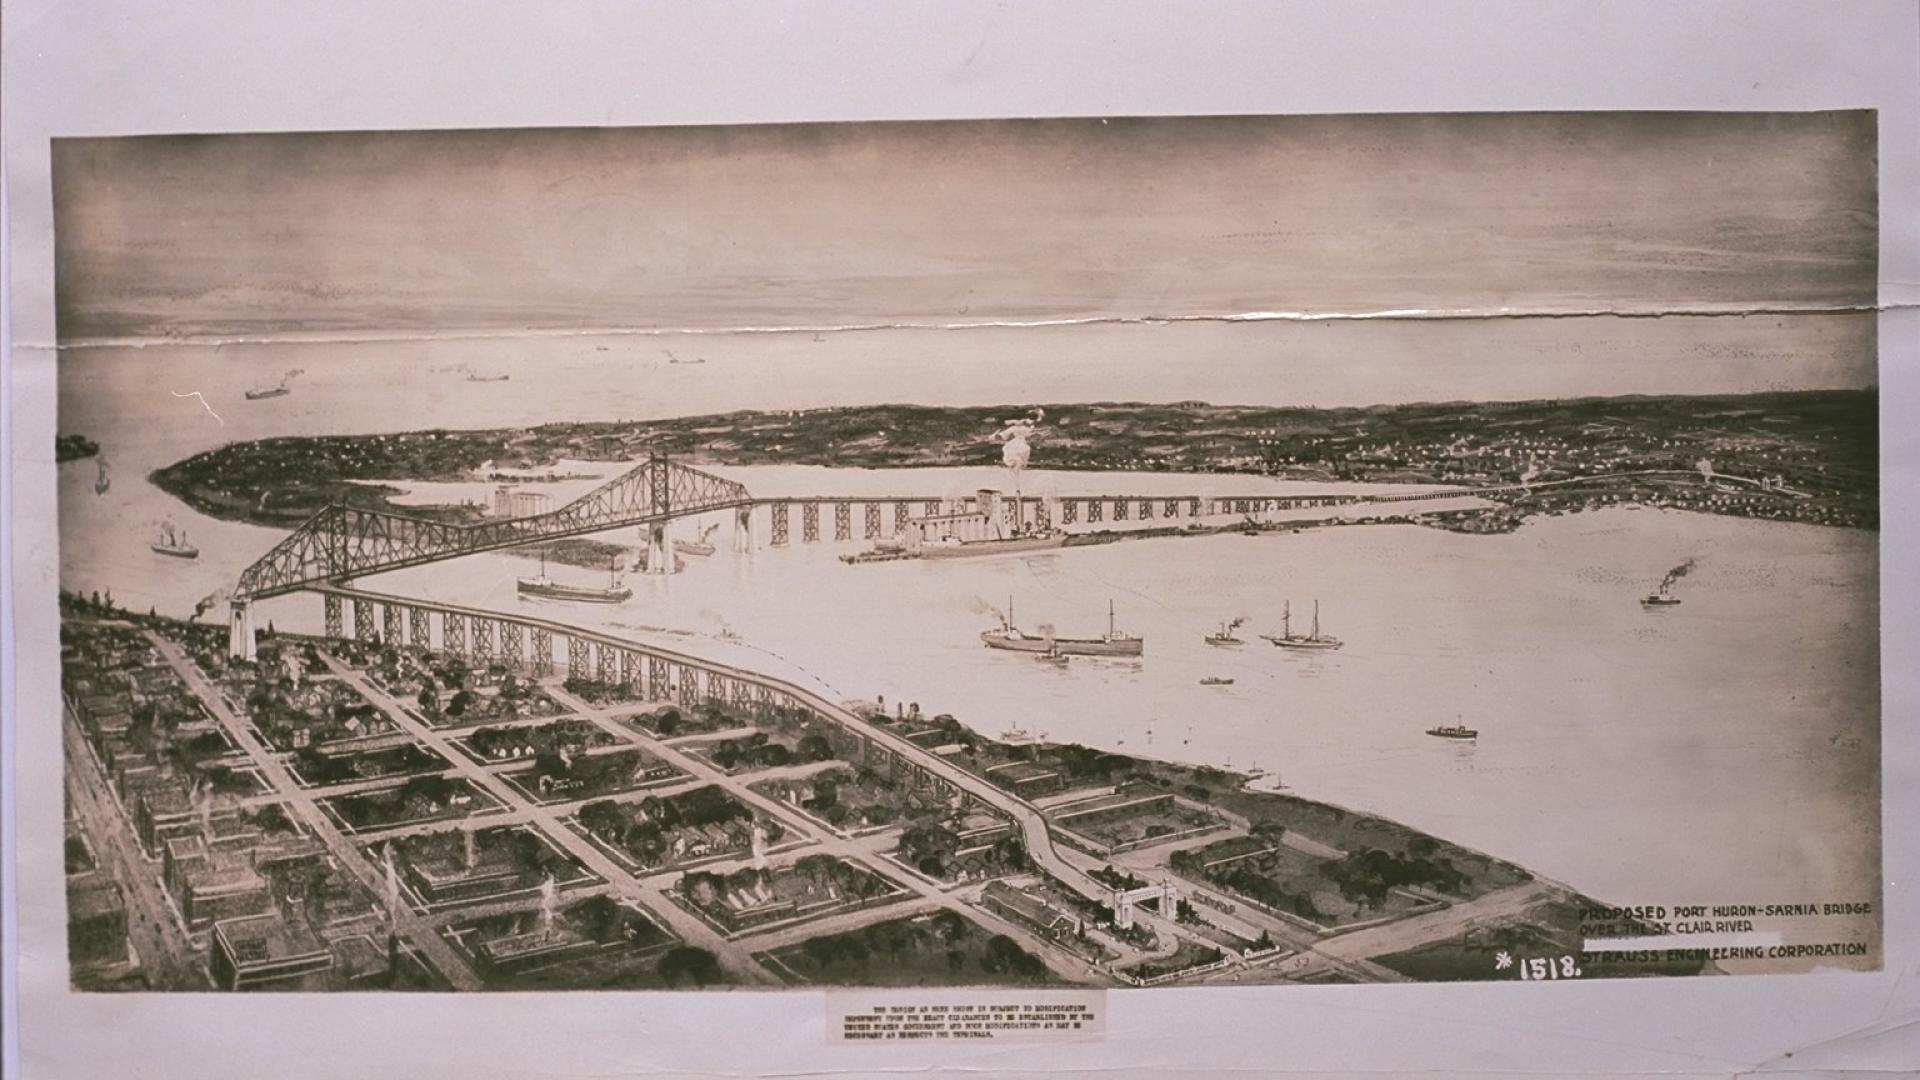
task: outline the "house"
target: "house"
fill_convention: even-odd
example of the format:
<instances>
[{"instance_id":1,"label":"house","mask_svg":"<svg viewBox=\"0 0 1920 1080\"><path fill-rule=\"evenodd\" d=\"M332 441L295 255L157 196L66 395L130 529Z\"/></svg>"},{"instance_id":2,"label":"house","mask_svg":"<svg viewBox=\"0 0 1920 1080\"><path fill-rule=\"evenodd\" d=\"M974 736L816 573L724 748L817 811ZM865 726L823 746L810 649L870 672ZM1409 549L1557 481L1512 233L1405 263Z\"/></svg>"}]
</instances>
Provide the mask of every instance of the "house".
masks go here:
<instances>
[{"instance_id":1,"label":"house","mask_svg":"<svg viewBox=\"0 0 1920 1080\"><path fill-rule=\"evenodd\" d=\"M1044 900L1014 888L1001 881L994 881L987 884L981 894L981 904L989 910L1037 932L1049 940L1056 940L1079 933L1081 926L1078 920Z\"/></svg>"}]
</instances>

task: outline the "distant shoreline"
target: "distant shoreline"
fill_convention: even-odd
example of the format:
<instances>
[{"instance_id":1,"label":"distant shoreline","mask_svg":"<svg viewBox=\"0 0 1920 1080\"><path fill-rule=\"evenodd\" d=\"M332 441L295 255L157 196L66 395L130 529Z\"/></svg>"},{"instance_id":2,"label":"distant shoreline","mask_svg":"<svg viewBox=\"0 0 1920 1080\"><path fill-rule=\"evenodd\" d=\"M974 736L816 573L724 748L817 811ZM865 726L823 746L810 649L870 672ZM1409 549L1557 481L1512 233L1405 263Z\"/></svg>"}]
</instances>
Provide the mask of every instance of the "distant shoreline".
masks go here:
<instances>
[{"instance_id":1,"label":"distant shoreline","mask_svg":"<svg viewBox=\"0 0 1920 1080\"><path fill-rule=\"evenodd\" d=\"M1877 392L1868 390L1673 397L1631 397L1488 404L1450 403L1326 409L1122 403L1044 405L1031 466L1081 472L1119 471L1261 476L1278 480L1485 486L1654 469L1690 474L1704 460L1723 475L1780 481L1781 494L1677 492L1667 484L1620 482L1577 485L1506 498L1490 519L1620 504L1671 505L1717 513L1873 529L1878 526ZM999 466L1003 447L994 437L1008 418L1028 415L1036 406L954 407L884 405L795 411L751 411L646 421L556 423L529 428L419 431L377 435L284 437L229 444L173 463L150 474L155 484L205 515L291 528L333 502L444 520L474 520L478 507L395 504L396 483L470 480L503 472L548 469L563 459L627 463L657 452L713 466L802 465L841 468ZM1464 531L1509 531L1505 524Z\"/></svg>"}]
</instances>

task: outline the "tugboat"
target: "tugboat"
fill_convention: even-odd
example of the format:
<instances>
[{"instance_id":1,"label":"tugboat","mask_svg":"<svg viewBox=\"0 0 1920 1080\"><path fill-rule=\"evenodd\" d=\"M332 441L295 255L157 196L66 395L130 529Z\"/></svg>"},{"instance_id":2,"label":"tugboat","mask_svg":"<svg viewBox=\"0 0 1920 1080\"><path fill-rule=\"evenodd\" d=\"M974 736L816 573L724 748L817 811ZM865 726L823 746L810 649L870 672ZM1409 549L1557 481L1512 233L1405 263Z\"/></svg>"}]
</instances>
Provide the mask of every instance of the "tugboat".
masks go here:
<instances>
[{"instance_id":1,"label":"tugboat","mask_svg":"<svg viewBox=\"0 0 1920 1080\"><path fill-rule=\"evenodd\" d=\"M1242 618L1235 618L1230 622L1222 623L1220 630L1216 633L1206 635L1204 639L1207 644L1220 647L1235 647L1245 644L1244 640L1233 632L1246 621Z\"/></svg>"},{"instance_id":2,"label":"tugboat","mask_svg":"<svg viewBox=\"0 0 1920 1080\"><path fill-rule=\"evenodd\" d=\"M709 539L712 534L719 526L715 524L709 524L701 533L699 539L694 541L676 540L673 545L676 551L682 554L700 557L712 556L716 549Z\"/></svg>"},{"instance_id":3,"label":"tugboat","mask_svg":"<svg viewBox=\"0 0 1920 1080\"><path fill-rule=\"evenodd\" d=\"M1655 592L1649 594L1641 599L1642 606L1648 608L1662 608L1676 606L1682 603L1681 599L1672 595L1670 581L1663 581Z\"/></svg>"},{"instance_id":4,"label":"tugboat","mask_svg":"<svg viewBox=\"0 0 1920 1080\"><path fill-rule=\"evenodd\" d=\"M1326 651L1339 649L1343 644L1339 639L1321 633L1319 623L1319 602L1315 600L1311 631L1305 636L1297 635L1291 630L1290 601L1283 608L1283 626L1281 635L1260 635L1277 647L1298 650L1317 650Z\"/></svg>"},{"instance_id":5,"label":"tugboat","mask_svg":"<svg viewBox=\"0 0 1920 1080\"><path fill-rule=\"evenodd\" d=\"M1655 591L1642 598L1641 603L1644 608L1661 608L1675 606L1682 602L1671 594L1671 589L1675 581L1691 572L1696 564L1694 559L1689 558L1670 570L1664 575Z\"/></svg>"},{"instance_id":6,"label":"tugboat","mask_svg":"<svg viewBox=\"0 0 1920 1080\"><path fill-rule=\"evenodd\" d=\"M596 603L620 603L632 597L632 590L619 582L617 574L617 564L610 564L609 586L603 588L573 586L552 581L546 576L545 553L543 549L541 559L541 573L538 578L517 578L517 588L520 595L548 599Z\"/></svg>"},{"instance_id":7,"label":"tugboat","mask_svg":"<svg viewBox=\"0 0 1920 1080\"><path fill-rule=\"evenodd\" d=\"M1041 663L1056 667L1066 667L1070 661L1070 657L1061 651L1056 644L1051 648L1036 656L1036 660Z\"/></svg>"},{"instance_id":8,"label":"tugboat","mask_svg":"<svg viewBox=\"0 0 1920 1080\"><path fill-rule=\"evenodd\" d=\"M1235 679L1230 677L1214 677L1210 676L1199 679L1200 685L1209 686L1228 686L1234 684Z\"/></svg>"},{"instance_id":9,"label":"tugboat","mask_svg":"<svg viewBox=\"0 0 1920 1080\"><path fill-rule=\"evenodd\" d=\"M177 558L196 559L199 554L199 549L188 542L184 532L176 533L171 523L163 523L161 527L160 538L150 545L150 549L159 554Z\"/></svg>"},{"instance_id":10,"label":"tugboat","mask_svg":"<svg viewBox=\"0 0 1920 1080\"><path fill-rule=\"evenodd\" d=\"M1109 629L1101 638L1077 639L1032 635L1019 630L1012 620L1012 601L1010 597L1008 612L999 629L982 632L980 638L988 648L1034 653L1056 652L1068 655L1135 657L1143 655L1143 638L1118 632L1115 627L1113 606L1110 600Z\"/></svg>"},{"instance_id":11,"label":"tugboat","mask_svg":"<svg viewBox=\"0 0 1920 1080\"><path fill-rule=\"evenodd\" d=\"M1440 738L1460 740L1475 740L1478 734L1477 729L1472 729L1459 724L1443 725L1427 729L1426 734Z\"/></svg>"}]
</instances>

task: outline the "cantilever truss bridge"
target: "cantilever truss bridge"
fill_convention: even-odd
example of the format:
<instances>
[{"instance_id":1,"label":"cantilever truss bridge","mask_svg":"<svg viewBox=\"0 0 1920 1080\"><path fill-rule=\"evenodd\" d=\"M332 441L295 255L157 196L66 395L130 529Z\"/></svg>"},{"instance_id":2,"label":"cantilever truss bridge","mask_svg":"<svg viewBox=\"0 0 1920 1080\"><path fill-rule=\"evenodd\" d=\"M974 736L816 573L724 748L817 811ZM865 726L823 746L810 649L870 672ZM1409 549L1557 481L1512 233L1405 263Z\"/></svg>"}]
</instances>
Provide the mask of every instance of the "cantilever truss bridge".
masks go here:
<instances>
[{"instance_id":1,"label":"cantilever truss bridge","mask_svg":"<svg viewBox=\"0 0 1920 1080\"><path fill-rule=\"evenodd\" d=\"M243 572L234 593L236 601L281 595L314 586L482 552L630 526L657 524L682 516L753 505L745 486L656 456L636 468L602 484L559 509L537 515L467 524L446 523L402 514L337 505L325 507Z\"/></svg>"}]
</instances>

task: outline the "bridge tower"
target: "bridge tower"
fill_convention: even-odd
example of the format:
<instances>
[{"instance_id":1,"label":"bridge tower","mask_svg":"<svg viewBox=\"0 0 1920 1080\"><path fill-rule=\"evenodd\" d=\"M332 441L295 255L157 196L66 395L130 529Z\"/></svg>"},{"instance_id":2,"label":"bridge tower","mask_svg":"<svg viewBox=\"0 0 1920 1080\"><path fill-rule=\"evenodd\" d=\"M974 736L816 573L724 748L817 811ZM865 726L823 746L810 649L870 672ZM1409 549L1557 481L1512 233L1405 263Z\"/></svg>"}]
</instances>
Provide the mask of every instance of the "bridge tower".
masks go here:
<instances>
[{"instance_id":1,"label":"bridge tower","mask_svg":"<svg viewBox=\"0 0 1920 1080\"><path fill-rule=\"evenodd\" d=\"M229 634L229 658L251 660L256 658L256 642L250 600L239 598L230 600Z\"/></svg>"},{"instance_id":2,"label":"bridge tower","mask_svg":"<svg viewBox=\"0 0 1920 1080\"><path fill-rule=\"evenodd\" d=\"M646 526L648 557L647 572L651 574L672 574L675 554L668 539L669 520L665 515L670 511L672 502L672 484L666 457L656 452L649 459L649 477L652 511L660 517Z\"/></svg>"},{"instance_id":3,"label":"bridge tower","mask_svg":"<svg viewBox=\"0 0 1920 1080\"><path fill-rule=\"evenodd\" d=\"M739 553L750 553L753 547L752 530L752 507L748 505L735 508L734 550Z\"/></svg>"}]
</instances>

